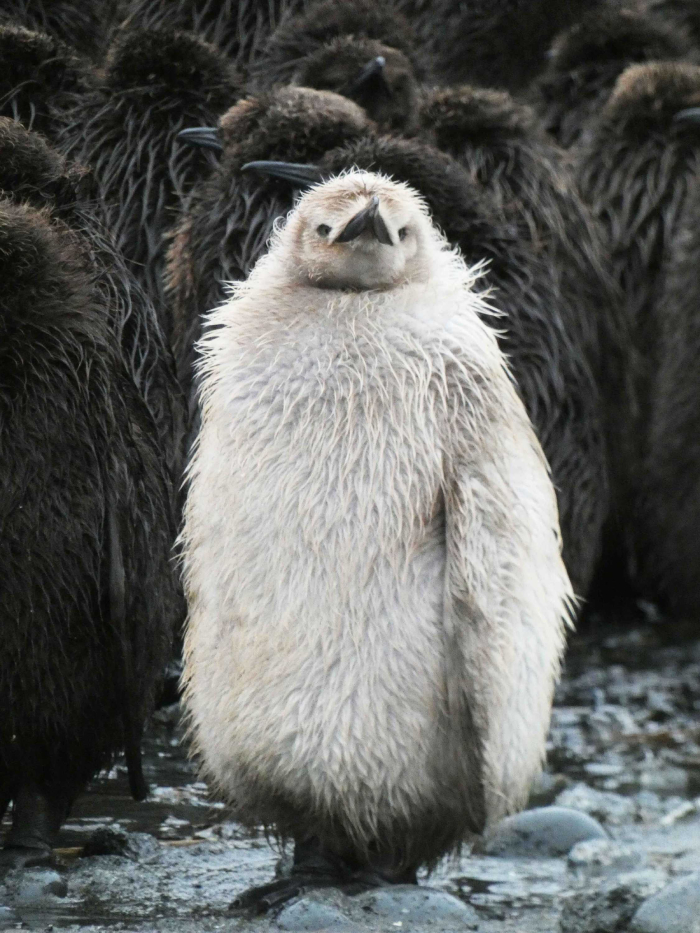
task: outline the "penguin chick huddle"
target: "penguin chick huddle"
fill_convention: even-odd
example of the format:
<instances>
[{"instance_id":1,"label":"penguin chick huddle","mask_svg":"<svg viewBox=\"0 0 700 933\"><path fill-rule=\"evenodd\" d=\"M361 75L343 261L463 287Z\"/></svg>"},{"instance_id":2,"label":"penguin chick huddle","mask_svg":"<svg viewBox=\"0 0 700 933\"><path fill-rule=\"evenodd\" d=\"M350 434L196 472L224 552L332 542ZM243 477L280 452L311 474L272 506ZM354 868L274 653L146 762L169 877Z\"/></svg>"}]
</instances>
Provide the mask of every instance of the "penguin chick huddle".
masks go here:
<instances>
[{"instance_id":1,"label":"penguin chick huddle","mask_svg":"<svg viewBox=\"0 0 700 933\"><path fill-rule=\"evenodd\" d=\"M294 893L306 883L355 883L371 872L390 880L415 880L415 872L523 803L531 780L540 767L572 591L561 559L555 498L542 453L492 331L482 318L491 311L475 288L475 275L432 225L425 206L410 188L373 173L350 172L313 189L302 198L244 284L210 318L211 332L201 342L202 425L190 465L183 543L189 616L185 648L186 701L195 744L209 776L246 822L263 823L296 843L292 875L245 895L241 903Z\"/></svg>"},{"instance_id":2,"label":"penguin chick huddle","mask_svg":"<svg viewBox=\"0 0 700 933\"><path fill-rule=\"evenodd\" d=\"M697 350L700 34L694 0L600 0L552 5L540 0L269 0L7 0L0 15L0 355L0 471L1 505L0 809L13 813L0 870L49 860L60 827L86 783L124 751L134 797L147 794L140 758L142 732L162 690L166 667L184 652L183 688L193 753L240 818L295 846L290 872L239 897L240 907L270 910L312 886L362 887L406 881L523 804L542 761L553 693L570 618L633 612L637 600L655 601L671 619L697 616L700 594L694 530L700 520L698 453L686 440L700 420Z\"/></svg>"}]
</instances>

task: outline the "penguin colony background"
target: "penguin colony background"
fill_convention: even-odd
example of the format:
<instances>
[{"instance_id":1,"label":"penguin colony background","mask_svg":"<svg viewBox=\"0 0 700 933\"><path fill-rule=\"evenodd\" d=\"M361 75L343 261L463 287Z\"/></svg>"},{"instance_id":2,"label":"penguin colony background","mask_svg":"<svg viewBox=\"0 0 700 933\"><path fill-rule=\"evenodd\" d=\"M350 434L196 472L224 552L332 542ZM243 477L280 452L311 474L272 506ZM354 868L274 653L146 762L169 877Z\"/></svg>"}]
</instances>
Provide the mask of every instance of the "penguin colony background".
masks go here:
<instances>
[{"instance_id":1,"label":"penguin colony background","mask_svg":"<svg viewBox=\"0 0 700 933\"><path fill-rule=\"evenodd\" d=\"M134 798L148 795L141 765L142 730L160 697L174 693L184 638L184 696L193 751L212 786L248 822L295 846L288 875L238 897L242 909L271 910L309 886L364 887L406 881L524 802L541 758L568 623L634 616L637 600L656 603L669 624L698 617L700 593L696 530L700 521L698 258L700 110L700 18L694 0L273 0L4 0L0 8L0 461L0 813L12 812L0 870L49 861L60 826L93 777L124 753Z\"/></svg>"}]
</instances>

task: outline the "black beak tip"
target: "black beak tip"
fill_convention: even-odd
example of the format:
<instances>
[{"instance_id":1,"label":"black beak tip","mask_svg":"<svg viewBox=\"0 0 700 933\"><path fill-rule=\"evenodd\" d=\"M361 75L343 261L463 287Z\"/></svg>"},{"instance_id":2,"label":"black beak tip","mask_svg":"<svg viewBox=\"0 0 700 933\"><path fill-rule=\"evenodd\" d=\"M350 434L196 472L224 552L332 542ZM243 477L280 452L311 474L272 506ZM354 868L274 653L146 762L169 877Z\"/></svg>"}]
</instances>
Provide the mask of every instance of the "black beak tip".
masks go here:
<instances>
[{"instance_id":1,"label":"black beak tip","mask_svg":"<svg viewBox=\"0 0 700 933\"><path fill-rule=\"evenodd\" d=\"M681 110L674 115L673 120L674 123L700 123L700 107L692 107Z\"/></svg>"},{"instance_id":2,"label":"black beak tip","mask_svg":"<svg viewBox=\"0 0 700 933\"><path fill-rule=\"evenodd\" d=\"M182 130L177 134L177 139L189 145L212 149L219 152L223 151L223 146L219 137L219 132L217 128L213 127L195 127Z\"/></svg>"},{"instance_id":3,"label":"black beak tip","mask_svg":"<svg viewBox=\"0 0 700 933\"><path fill-rule=\"evenodd\" d=\"M255 172L259 174L280 179L288 182L299 188L307 188L319 183L323 180L321 171L317 166L310 164L300 164L269 160L259 160L244 164L241 169L242 172Z\"/></svg>"}]
</instances>

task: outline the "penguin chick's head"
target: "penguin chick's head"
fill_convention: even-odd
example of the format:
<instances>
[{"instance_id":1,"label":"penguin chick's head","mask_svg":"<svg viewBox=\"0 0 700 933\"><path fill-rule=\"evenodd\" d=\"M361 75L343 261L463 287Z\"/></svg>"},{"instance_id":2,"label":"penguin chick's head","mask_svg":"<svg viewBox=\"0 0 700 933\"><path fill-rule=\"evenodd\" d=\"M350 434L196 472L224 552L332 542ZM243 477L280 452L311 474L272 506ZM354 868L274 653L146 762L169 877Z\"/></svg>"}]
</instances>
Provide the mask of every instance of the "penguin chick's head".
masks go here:
<instances>
[{"instance_id":1,"label":"penguin chick's head","mask_svg":"<svg viewBox=\"0 0 700 933\"><path fill-rule=\"evenodd\" d=\"M290 270L297 279L320 288L362 290L385 289L409 282L427 281L431 273L430 246L435 236L426 207L417 193L407 186L376 174L354 171L312 188L301 198L280 235L280 246L285 251Z\"/></svg>"}]
</instances>

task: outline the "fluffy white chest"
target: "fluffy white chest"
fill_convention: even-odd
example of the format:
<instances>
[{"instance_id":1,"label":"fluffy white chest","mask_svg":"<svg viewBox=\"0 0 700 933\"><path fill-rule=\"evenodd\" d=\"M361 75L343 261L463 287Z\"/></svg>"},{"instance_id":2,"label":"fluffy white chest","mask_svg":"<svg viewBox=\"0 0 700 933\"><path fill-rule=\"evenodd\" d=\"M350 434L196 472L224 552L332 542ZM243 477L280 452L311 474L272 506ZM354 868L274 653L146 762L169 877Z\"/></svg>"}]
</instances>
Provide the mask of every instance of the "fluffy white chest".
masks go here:
<instances>
[{"instance_id":1,"label":"fluffy white chest","mask_svg":"<svg viewBox=\"0 0 700 933\"><path fill-rule=\"evenodd\" d=\"M429 759L435 726L442 661L442 611L445 550L441 490L443 459L442 437L448 417L441 341L399 321L383 330L357 321L342 329L329 324L285 333L263 346L230 342L216 391L208 398L188 506L190 617L188 643L190 674L200 681L190 692L198 733L211 732L208 759L217 758L220 781L235 792L239 767L276 767L313 784L347 795L349 786L363 787L362 771L372 773L375 786L396 789L397 775L422 755ZM408 782L424 780L428 769L412 768Z\"/></svg>"}]
</instances>

